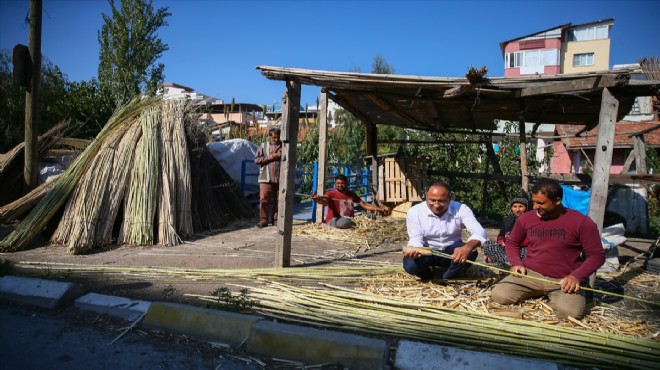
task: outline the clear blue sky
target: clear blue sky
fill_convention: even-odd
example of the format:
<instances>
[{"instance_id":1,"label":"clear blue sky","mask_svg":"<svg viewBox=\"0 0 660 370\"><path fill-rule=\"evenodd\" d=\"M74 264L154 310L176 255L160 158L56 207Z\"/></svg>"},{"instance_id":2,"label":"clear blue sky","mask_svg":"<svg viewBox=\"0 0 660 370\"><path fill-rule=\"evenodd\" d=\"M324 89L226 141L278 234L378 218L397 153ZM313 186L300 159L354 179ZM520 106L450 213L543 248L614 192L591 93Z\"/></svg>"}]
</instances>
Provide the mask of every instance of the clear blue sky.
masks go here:
<instances>
[{"instance_id":1,"label":"clear blue sky","mask_svg":"<svg viewBox=\"0 0 660 370\"><path fill-rule=\"evenodd\" d=\"M284 90L284 82L267 80L255 67L261 65L325 70L370 72L374 55L381 55L395 70L396 74L453 77L463 77L470 66L487 66L491 77L503 76L503 62L498 43L567 23L577 24L615 17L611 38L610 65L636 62L638 57L658 56L660 52L657 28L660 7L656 1L521 1L311 1L272 1L154 0L154 7L169 7L168 25L158 34L169 47L160 60L165 66L165 80L190 87L199 92L229 101L233 98L242 103L268 104L279 100ZM43 0L43 24L42 53L73 81L88 80L97 76L99 49L97 34L102 25L102 13L110 14L110 7L106 0ZM28 44L28 28L25 22L30 0L0 0L0 49L11 50L16 43ZM313 105L319 90L312 87L303 87L302 104Z\"/></svg>"}]
</instances>

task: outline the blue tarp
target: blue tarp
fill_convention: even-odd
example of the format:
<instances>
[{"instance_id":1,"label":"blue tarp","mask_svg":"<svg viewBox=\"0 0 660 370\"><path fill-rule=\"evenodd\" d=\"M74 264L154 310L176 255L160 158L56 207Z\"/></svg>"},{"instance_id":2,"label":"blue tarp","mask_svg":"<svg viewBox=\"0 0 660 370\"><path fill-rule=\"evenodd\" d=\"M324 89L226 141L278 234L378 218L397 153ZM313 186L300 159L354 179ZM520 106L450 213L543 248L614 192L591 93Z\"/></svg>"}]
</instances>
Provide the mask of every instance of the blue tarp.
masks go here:
<instances>
[{"instance_id":1,"label":"blue tarp","mask_svg":"<svg viewBox=\"0 0 660 370\"><path fill-rule=\"evenodd\" d=\"M577 190L565 185L561 185L563 192L562 204L566 207L578 211L586 216L588 214L590 197L591 195L591 189L587 190Z\"/></svg>"}]
</instances>

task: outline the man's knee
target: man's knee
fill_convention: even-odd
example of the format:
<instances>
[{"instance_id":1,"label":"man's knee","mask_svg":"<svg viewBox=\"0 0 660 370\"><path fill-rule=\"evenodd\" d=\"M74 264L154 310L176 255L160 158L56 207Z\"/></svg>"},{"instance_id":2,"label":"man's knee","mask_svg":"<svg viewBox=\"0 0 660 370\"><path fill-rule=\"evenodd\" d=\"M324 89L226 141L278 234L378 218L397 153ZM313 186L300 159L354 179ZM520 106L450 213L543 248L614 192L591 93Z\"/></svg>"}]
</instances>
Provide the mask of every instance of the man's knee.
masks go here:
<instances>
[{"instance_id":1,"label":"man's knee","mask_svg":"<svg viewBox=\"0 0 660 370\"><path fill-rule=\"evenodd\" d=\"M584 309L577 306L568 306L566 307L558 307L555 309L555 313L558 318L564 320L568 318L569 316L576 319L581 319L584 315Z\"/></svg>"},{"instance_id":2,"label":"man's knee","mask_svg":"<svg viewBox=\"0 0 660 370\"><path fill-rule=\"evenodd\" d=\"M418 272L418 268L416 263L415 263L414 259L413 259L405 257L403 259L403 265L404 271L405 271L409 274L414 275Z\"/></svg>"},{"instance_id":3,"label":"man's knee","mask_svg":"<svg viewBox=\"0 0 660 370\"><path fill-rule=\"evenodd\" d=\"M571 294L571 299L565 299L566 297L558 302L553 302L552 297L550 302L555 314L558 318L563 320L568 318L569 316L576 319L581 319L584 315L586 307L586 302L583 297L578 294Z\"/></svg>"},{"instance_id":4,"label":"man's knee","mask_svg":"<svg viewBox=\"0 0 660 370\"><path fill-rule=\"evenodd\" d=\"M512 294L507 288L506 286L501 283L497 283L493 288L491 292L491 300L496 303L506 305L513 304L517 303L519 299Z\"/></svg>"}]
</instances>

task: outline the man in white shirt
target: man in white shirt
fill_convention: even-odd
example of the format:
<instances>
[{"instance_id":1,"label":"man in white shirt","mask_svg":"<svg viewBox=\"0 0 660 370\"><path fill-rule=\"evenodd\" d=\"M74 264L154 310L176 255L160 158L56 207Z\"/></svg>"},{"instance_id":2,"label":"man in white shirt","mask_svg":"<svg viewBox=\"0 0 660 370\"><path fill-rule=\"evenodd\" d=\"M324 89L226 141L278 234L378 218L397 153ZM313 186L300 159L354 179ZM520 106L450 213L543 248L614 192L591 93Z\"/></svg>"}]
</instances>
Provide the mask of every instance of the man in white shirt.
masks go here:
<instances>
[{"instance_id":1,"label":"man in white shirt","mask_svg":"<svg viewBox=\"0 0 660 370\"><path fill-rule=\"evenodd\" d=\"M453 259L436 256L422 256L417 250L404 253L403 264L404 270L410 274L417 276L422 280L429 280L433 278L432 266L447 266L448 268L441 278L448 279L460 277L467 266L466 260L474 261L478 254L477 249L487 238L486 232L476 219L472 211L467 205L451 200L451 190L448 184L442 182L432 183L427 192L425 201L412 207L408 212L406 219L409 238L408 247L426 247L441 251L446 254L452 255ZM471 233L466 243L462 242L462 230L464 226Z\"/></svg>"}]
</instances>

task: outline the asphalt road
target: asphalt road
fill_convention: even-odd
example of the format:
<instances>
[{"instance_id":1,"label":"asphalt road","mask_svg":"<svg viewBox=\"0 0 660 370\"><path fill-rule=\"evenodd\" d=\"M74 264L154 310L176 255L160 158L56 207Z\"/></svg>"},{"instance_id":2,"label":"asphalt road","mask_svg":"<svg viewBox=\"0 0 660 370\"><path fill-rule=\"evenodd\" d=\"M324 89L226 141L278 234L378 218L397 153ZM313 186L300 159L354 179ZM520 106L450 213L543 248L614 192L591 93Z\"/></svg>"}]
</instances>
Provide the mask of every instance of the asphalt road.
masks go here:
<instances>
[{"instance_id":1,"label":"asphalt road","mask_svg":"<svg viewBox=\"0 0 660 370\"><path fill-rule=\"evenodd\" d=\"M0 301L0 370L23 370L38 369L42 370L85 369L221 369L243 370L264 369L256 360L221 347L215 347L210 344L191 340L184 337L141 331L138 326L127 330L131 322L83 313L72 307L52 311L17 305Z\"/></svg>"}]
</instances>

